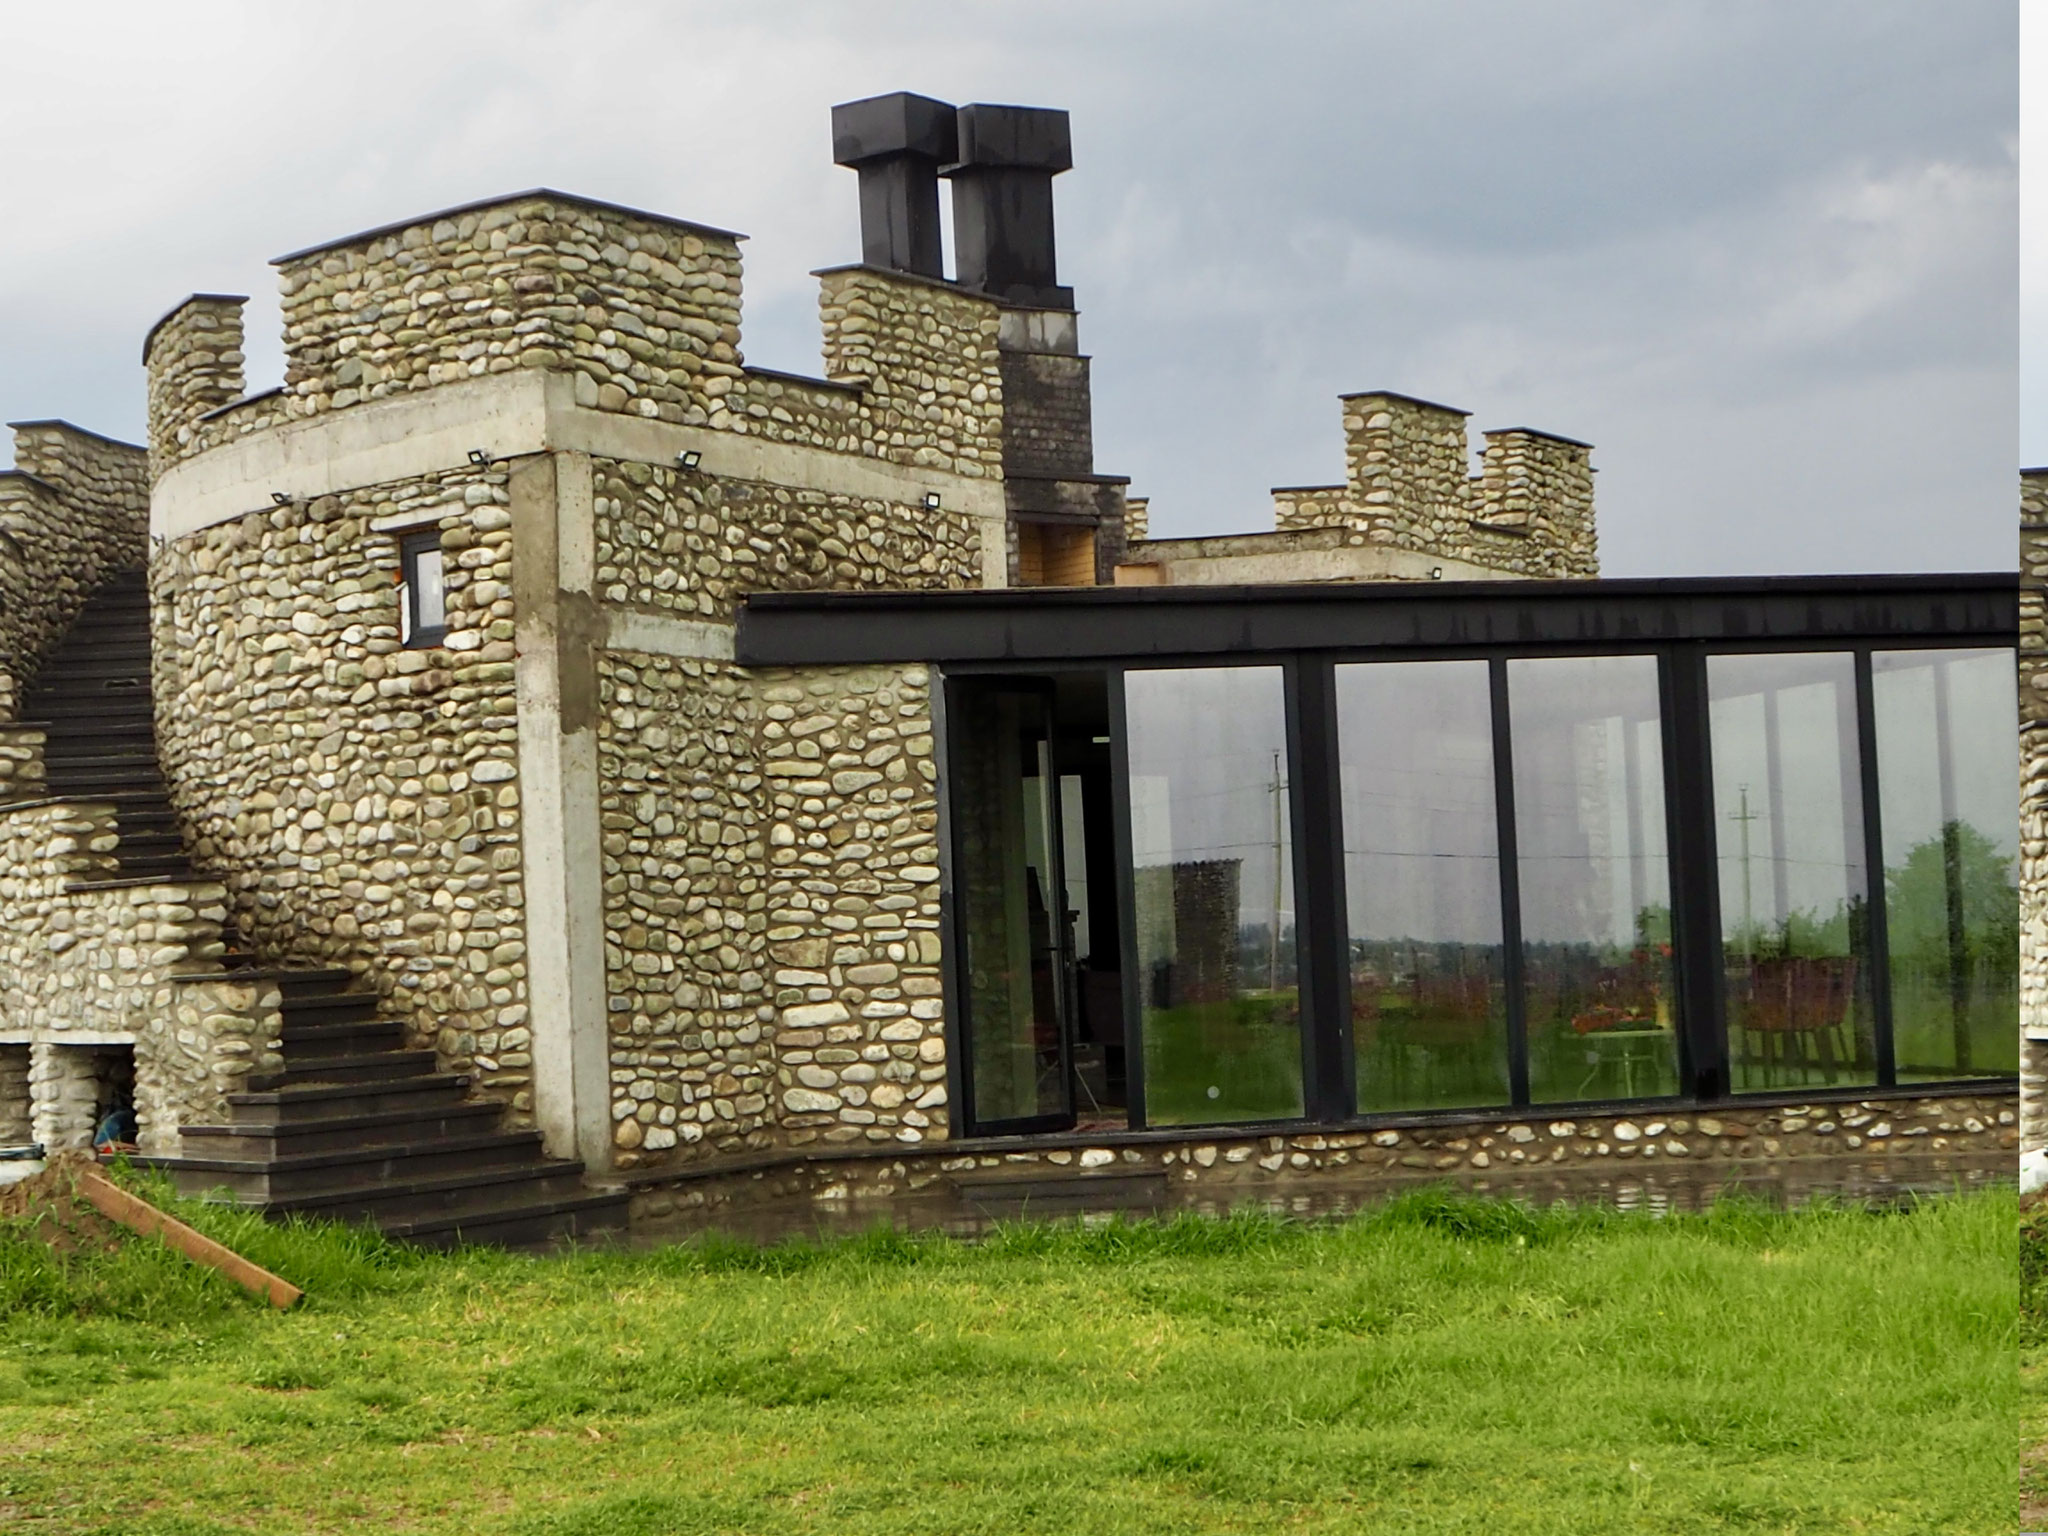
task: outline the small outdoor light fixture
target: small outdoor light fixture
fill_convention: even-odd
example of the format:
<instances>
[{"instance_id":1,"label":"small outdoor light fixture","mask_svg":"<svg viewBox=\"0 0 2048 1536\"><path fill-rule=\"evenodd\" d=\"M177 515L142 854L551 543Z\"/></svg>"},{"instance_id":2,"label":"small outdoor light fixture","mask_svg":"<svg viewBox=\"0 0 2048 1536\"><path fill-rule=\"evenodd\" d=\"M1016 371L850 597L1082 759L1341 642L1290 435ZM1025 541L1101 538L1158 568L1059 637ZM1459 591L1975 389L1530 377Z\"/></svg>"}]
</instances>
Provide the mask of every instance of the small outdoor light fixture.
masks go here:
<instances>
[{"instance_id":1,"label":"small outdoor light fixture","mask_svg":"<svg viewBox=\"0 0 2048 1536\"><path fill-rule=\"evenodd\" d=\"M677 453L677 461L681 468L688 470L695 470L701 462L701 451L693 449L686 449Z\"/></svg>"},{"instance_id":2,"label":"small outdoor light fixture","mask_svg":"<svg viewBox=\"0 0 2048 1536\"><path fill-rule=\"evenodd\" d=\"M270 492L272 502L279 506L287 506L291 504L292 499L289 494L279 491Z\"/></svg>"},{"instance_id":3,"label":"small outdoor light fixture","mask_svg":"<svg viewBox=\"0 0 2048 1536\"><path fill-rule=\"evenodd\" d=\"M926 492L923 498L923 506L928 510L938 510L941 506L941 496L939 492Z\"/></svg>"},{"instance_id":4,"label":"small outdoor light fixture","mask_svg":"<svg viewBox=\"0 0 2048 1536\"><path fill-rule=\"evenodd\" d=\"M480 469L487 468L493 463L493 459L485 450L473 448L467 454L468 461L474 466Z\"/></svg>"},{"instance_id":5,"label":"small outdoor light fixture","mask_svg":"<svg viewBox=\"0 0 2048 1536\"><path fill-rule=\"evenodd\" d=\"M1440 566L1432 566L1429 572L1429 578L1433 580L1438 580L1442 579L1444 569Z\"/></svg>"}]
</instances>

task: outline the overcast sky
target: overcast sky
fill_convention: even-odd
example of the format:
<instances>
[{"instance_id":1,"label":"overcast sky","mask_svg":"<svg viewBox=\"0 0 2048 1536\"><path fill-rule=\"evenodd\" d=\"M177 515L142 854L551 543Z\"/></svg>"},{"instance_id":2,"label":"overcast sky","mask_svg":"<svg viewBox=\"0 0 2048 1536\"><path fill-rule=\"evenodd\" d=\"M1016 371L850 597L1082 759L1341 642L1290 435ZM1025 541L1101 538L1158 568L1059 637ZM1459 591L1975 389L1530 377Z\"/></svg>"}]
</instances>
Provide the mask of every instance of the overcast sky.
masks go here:
<instances>
[{"instance_id":1,"label":"overcast sky","mask_svg":"<svg viewBox=\"0 0 2048 1536\"><path fill-rule=\"evenodd\" d=\"M279 379L272 255L453 203L542 183L748 232L744 348L750 362L817 372L814 268L858 256L854 175L829 163L831 104L889 90L1070 109L1077 167L1056 182L1061 279L1074 286L1095 368L1097 468L1131 475L1162 535L1270 527L1267 487L1340 478L1339 392L1386 387L1471 409L1474 428L1530 425L1593 441L1607 575L2006 568L2014 563L2015 465L2048 461L2048 279L2018 280L2020 27L2013 0L1373 0L1255 5L1176 0L713 5L681 0L214 5L7 6L8 87L0 103L0 420L60 416L132 440L143 431L142 336L157 316L191 290L251 292L251 388ZM2048 0L2025 0L2030 64L2048 101ZM2029 120L2037 177L2048 174L2048 130ZM2048 210L2031 200L2028 227L2048 257ZM2015 422L2022 331L2034 360Z\"/></svg>"}]
</instances>

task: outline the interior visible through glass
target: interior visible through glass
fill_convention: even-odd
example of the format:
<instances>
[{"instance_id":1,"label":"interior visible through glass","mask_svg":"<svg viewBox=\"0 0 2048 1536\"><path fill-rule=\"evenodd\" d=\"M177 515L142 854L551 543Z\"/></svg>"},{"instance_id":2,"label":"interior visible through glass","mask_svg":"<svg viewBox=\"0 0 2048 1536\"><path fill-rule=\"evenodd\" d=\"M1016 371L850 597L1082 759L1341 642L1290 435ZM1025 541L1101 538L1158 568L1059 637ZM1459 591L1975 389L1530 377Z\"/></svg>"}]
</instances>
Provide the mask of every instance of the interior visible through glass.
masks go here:
<instances>
[{"instance_id":1,"label":"interior visible through glass","mask_svg":"<svg viewBox=\"0 0 2048 1536\"><path fill-rule=\"evenodd\" d=\"M1852 655L1844 652L1709 656L1707 663L1712 776L1731 1085L1736 1092L1876 1081L1877 1064L1867 959L1868 898Z\"/></svg>"},{"instance_id":2,"label":"interior visible through glass","mask_svg":"<svg viewBox=\"0 0 2048 1536\"><path fill-rule=\"evenodd\" d=\"M1658 668L1653 655L1513 659L1507 662L1531 1100L1535 1102L1655 1097L1676 1094L1678 1081Z\"/></svg>"},{"instance_id":3,"label":"interior visible through glass","mask_svg":"<svg viewBox=\"0 0 2048 1536\"><path fill-rule=\"evenodd\" d=\"M1154 1124L1184 1124L1298 1117L1304 1105L1283 672L1277 667L1129 671L1125 676L1131 826L1147 1121Z\"/></svg>"},{"instance_id":4,"label":"interior visible through glass","mask_svg":"<svg viewBox=\"0 0 2048 1536\"><path fill-rule=\"evenodd\" d=\"M2014 652L1997 649L1873 653L1872 664L1894 1051L1898 1081L1917 1081L2011 1073L2018 1071L2018 733Z\"/></svg>"},{"instance_id":5,"label":"interior visible through glass","mask_svg":"<svg viewBox=\"0 0 2048 1536\"><path fill-rule=\"evenodd\" d=\"M1051 765L1051 688L988 686L960 690L953 723L961 744L953 760L962 806L972 808L960 819L960 893L967 1001L972 1030L969 1054L973 1120L978 1126L1062 1117L1069 1111L1064 900L1059 898L1057 852L1046 834L1059 825Z\"/></svg>"},{"instance_id":6,"label":"interior visible through glass","mask_svg":"<svg viewBox=\"0 0 2048 1536\"><path fill-rule=\"evenodd\" d=\"M1335 667L1351 1009L1358 1107L1365 1111L1507 1103L1510 1094L1489 669L1485 660L1450 660L1348 665Z\"/></svg>"}]
</instances>

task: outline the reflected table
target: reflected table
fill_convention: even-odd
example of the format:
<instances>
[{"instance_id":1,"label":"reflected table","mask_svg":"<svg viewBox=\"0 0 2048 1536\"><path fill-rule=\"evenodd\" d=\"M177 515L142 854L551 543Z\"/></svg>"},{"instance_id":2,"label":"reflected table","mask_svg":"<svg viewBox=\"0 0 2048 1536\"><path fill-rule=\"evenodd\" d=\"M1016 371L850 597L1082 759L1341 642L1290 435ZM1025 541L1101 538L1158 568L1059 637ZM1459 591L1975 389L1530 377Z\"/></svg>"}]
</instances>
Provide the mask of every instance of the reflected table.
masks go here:
<instances>
[{"instance_id":1,"label":"reflected table","mask_svg":"<svg viewBox=\"0 0 2048 1536\"><path fill-rule=\"evenodd\" d=\"M1573 1095L1583 1099L1594 1081L1610 1071L1619 1079L1621 1098L1637 1098L1639 1075L1644 1088L1659 1085L1665 1063L1669 1060L1670 1030L1651 1025L1641 1028L1592 1031L1581 1037L1586 1045L1585 1059L1590 1067Z\"/></svg>"}]
</instances>

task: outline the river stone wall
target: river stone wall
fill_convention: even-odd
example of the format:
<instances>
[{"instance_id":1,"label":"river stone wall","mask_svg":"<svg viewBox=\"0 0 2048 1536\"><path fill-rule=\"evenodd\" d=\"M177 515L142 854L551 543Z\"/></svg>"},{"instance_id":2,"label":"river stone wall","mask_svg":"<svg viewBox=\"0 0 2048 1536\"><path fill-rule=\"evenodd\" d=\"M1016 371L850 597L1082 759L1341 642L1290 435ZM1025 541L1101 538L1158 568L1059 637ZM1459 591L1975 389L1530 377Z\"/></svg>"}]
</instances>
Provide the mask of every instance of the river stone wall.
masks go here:
<instances>
[{"instance_id":1,"label":"river stone wall","mask_svg":"<svg viewBox=\"0 0 2048 1536\"><path fill-rule=\"evenodd\" d=\"M90 594L116 572L142 566L147 546L148 484L146 451L58 422L36 422L13 426L15 471L0 473L0 723L15 719L21 693L41 659L77 618Z\"/></svg>"},{"instance_id":2,"label":"river stone wall","mask_svg":"<svg viewBox=\"0 0 2048 1536\"><path fill-rule=\"evenodd\" d=\"M235 926L259 956L274 963L347 965L375 985L412 1037L527 1112L531 1109L507 471L500 466L408 480L257 512L160 549L152 567L159 753L197 866L224 881ZM399 539L420 528L439 529L447 564L449 634L439 647L407 650L399 642Z\"/></svg>"},{"instance_id":3,"label":"river stone wall","mask_svg":"<svg viewBox=\"0 0 2048 1536\"><path fill-rule=\"evenodd\" d=\"M961 512L711 476L671 467L600 459L594 463L598 551L597 592L606 603L679 617L731 622L739 598L747 592L877 588L944 589L979 585L982 540L977 520Z\"/></svg>"},{"instance_id":4,"label":"river stone wall","mask_svg":"<svg viewBox=\"0 0 2048 1536\"><path fill-rule=\"evenodd\" d=\"M1525 428L1486 432L1481 474L1470 475L1465 412L1391 393L1377 392L1342 396L1348 480L1342 485L1279 488L1273 492L1277 530L1342 527L1350 544L1381 544L1456 559L1528 577L1590 577L1599 574L1589 446Z\"/></svg>"},{"instance_id":5,"label":"river stone wall","mask_svg":"<svg viewBox=\"0 0 2048 1536\"><path fill-rule=\"evenodd\" d=\"M2030 1151L2048 1147L2048 470L2034 470L2021 476L2019 699L2021 755L2021 925L2020 958L2021 1072L2026 1145Z\"/></svg>"},{"instance_id":6,"label":"river stone wall","mask_svg":"<svg viewBox=\"0 0 2048 1536\"><path fill-rule=\"evenodd\" d=\"M600 737L608 982L612 1012L612 1113L618 1166L628 1168L725 1152L943 1136L947 1113L939 957L935 774L925 669L835 668L747 672L719 663L611 651L600 662L605 702Z\"/></svg>"}]
</instances>

